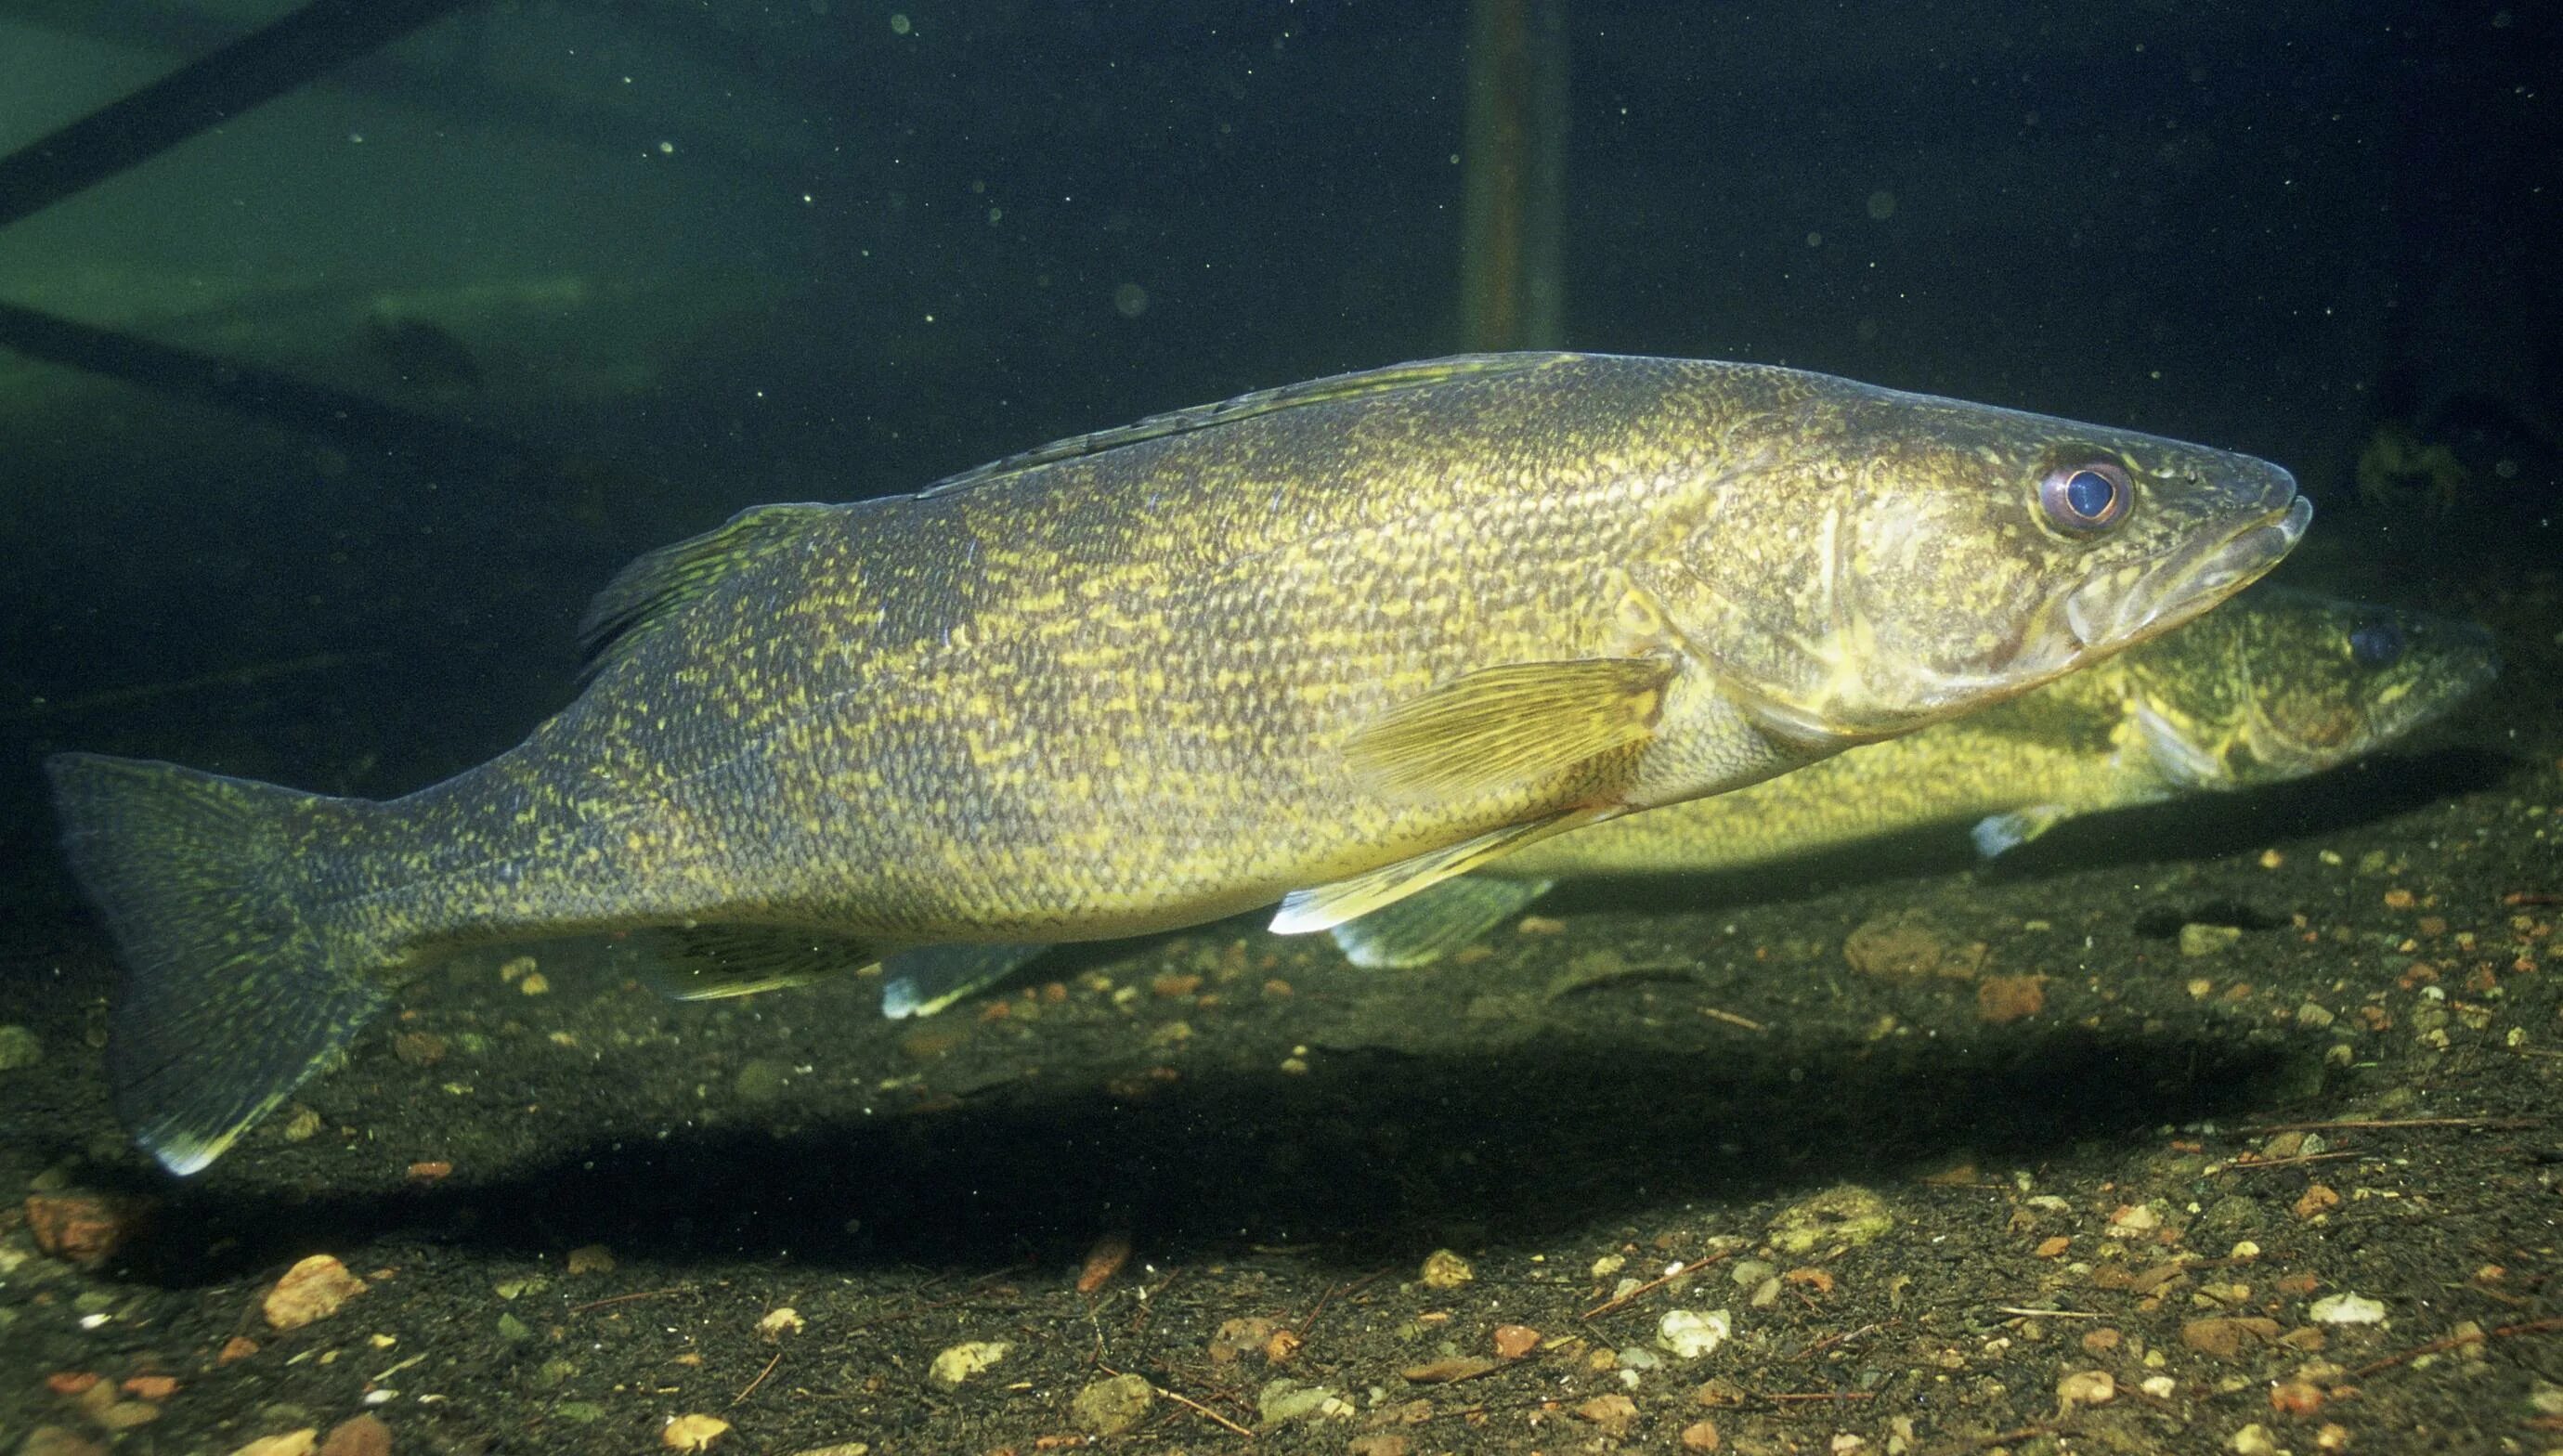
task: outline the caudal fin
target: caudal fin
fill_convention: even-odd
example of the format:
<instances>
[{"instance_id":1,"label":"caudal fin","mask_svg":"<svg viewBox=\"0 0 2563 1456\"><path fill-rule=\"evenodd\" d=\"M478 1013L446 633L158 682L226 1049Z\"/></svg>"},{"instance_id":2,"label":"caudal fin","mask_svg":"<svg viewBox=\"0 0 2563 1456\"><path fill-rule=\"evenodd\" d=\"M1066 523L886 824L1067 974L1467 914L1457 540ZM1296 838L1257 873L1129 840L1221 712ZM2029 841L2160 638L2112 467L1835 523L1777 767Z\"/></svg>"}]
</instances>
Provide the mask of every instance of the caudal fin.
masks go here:
<instances>
[{"instance_id":1,"label":"caudal fin","mask_svg":"<svg viewBox=\"0 0 2563 1456\"><path fill-rule=\"evenodd\" d=\"M114 1106L135 1139L173 1172L202 1169L312 1073L334 1062L387 997L379 958L361 950L363 941L322 922L323 894L348 889L349 851L337 832L356 805L160 762L65 753L48 760L68 859L119 951L125 974L113 1008L107 1054Z\"/></svg>"}]
</instances>

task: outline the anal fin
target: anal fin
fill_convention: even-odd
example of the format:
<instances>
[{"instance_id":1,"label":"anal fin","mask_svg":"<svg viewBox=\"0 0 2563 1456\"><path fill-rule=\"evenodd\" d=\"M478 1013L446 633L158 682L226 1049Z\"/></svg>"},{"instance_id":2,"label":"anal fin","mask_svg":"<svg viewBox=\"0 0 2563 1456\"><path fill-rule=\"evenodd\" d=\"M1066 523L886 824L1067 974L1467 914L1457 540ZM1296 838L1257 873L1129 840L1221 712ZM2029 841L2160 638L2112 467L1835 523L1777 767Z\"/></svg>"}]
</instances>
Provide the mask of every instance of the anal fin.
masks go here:
<instances>
[{"instance_id":1,"label":"anal fin","mask_svg":"<svg viewBox=\"0 0 2563 1456\"><path fill-rule=\"evenodd\" d=\"M661 930L648 936L658 954L642 971L643 978L664 996L683 1001L722 999L808 983L833 975L856 972L879 961L879 953L864 943L826 933L786 927L713 925Z\"/></svg>"}]
</instances>

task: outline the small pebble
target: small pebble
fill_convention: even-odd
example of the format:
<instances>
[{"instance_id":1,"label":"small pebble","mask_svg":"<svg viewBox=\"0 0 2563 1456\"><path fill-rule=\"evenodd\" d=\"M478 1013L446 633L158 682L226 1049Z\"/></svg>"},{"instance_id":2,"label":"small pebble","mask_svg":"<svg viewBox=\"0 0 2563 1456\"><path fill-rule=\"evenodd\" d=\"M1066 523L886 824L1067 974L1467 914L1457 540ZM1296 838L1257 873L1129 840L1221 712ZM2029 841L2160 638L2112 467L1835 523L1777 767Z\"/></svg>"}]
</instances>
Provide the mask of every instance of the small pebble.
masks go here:
<instances>
[{"instance_id":1,"label":"small pebble","mask_svg":"<svg viewBox=\"0 0 2563 1456\"><path fill-rule=\"evenodd\" d=\"M1836 1244L1853 1248L1872 1242L1892 1228L1894 1222L1883 1199L1874 1192L1853 1184L1839 1184L1780 1212L1770 1226L1773 1246L1784 1254L1806 1254L1821 1245Z\"/></svg>"},{"instance_id":2,"label":"small pebble","mask_svg":"<svg viewBox=\"0 0 2563 1456\"><path fill-rule=\"evenodd\" d=\"M1657 1341L1659 1347L1684 1360L1699 1358L1713 1352L1732 1335L1732 1322L1727 1310L1704 1312L1674 1308L1660 1319Z\"/></svg>"},{"instance_id":3,"label":"small pebble","mask_svg":"<svg viewBox=\"0 0 2563 1456\"><path fill-rule=\"evenodd\" d=\"M161 1413L160 1406L146 1400L118 1400L92 1413L92 1418L102 1428L115 1433L130 1430L157 1420Z\"/></svg>"},{"instance_id":4,"label":"small pebble","mask_svg":"<svg viewBox=\"0 0 2563 1456\"><path fill-rule=\"evenodd\" d=\"M730 1428L730 1423L718 1417L700 1413L690 1413L673 1417L663 1429L661 1439L664 1446L680 1452L702 1452Z\"/></svg>"},{"instance_id":5,"label":"small pebble","mask_svg":"<svg viewBox=\"0 0 2563 1456\"><path fill-rule=\"evenodd\" d=\"M392 1436L389 1426L377 1416L364 1412L344 1420L330 1430L319 1445L318 1456L391 1456Z\"/></svg>"},{"instance_id":6,"label":"small pebble","mask_svg":"<svg viewBox=\"0 0 2563 1456\"><path fill-rule=\"evenodd\" d=\"M2160 1217L2149 1205L2141 1204L2120 1205L2111 1213L2106 1231L2107 1236L2121 1238L2135 1237L2152 1232L2160 1226Z\"/></svg>"},{"instance_id":7,"label":"small pebble","mask_svg":"<svg viewBox=\"0 0 2563 1456\"><path fill-rule=\"evenodd\" d=\"M1234 1363L1247 1352L1264 1351L1269 1341L1281 1328L1269 1319L1245 1317L1226 1320L1215 1332L1208 1345L1207 1352L1214 1365Z\"/></svg>"},{"instance_id":8,"label":"small pebble","mask_svg":"<svg viewBox=\"0 0 2563 1456\"><path fill-rule=\"evenodd\" d=\"M2264 1317L2218 1317L2188 1320L2181 1327L2180 1337L2184 1345L2201 1352L2227 1358L2235 1357L2245 1351L2278 1338L2282 1330L2276 1321Z\"/></svg>"},{"instance_id":9,"label":"small pebble","mask_svg":"<svg viewBox=\"0 0 2563 1456\"><path fill-rule=\"evenodd\" d=\"M2351 1293L2342 1293L2314 1301L2308 1309L2308 1316L2317 1323L2341 1325L2381 1324L2386 1318L2386 1307L2380 1302Z\"/></svg>"},{"instance_id":10,"label":"small pebble","mask_svg":"<svg viewBox=\"0 0 2563 1456\"><path fill-rule=\"evenodd\" d=\"M1577 1417L1598 1427L1607 1434L1615 1437L1624 1435L1635 1422L1638 1414L1635 1402L1626 1395L1614 1393L1592 1398L1573 1407L1573 1412Z\"/></svg>"},{"instance_id":11,"label":"small pebble","mask_svg":"<svg viewBox=\"0 0 2563 1456\"><path fill-rule=\"evenodd\" d=\"M2283 1380L2270 1385L2267 1398L2271 1409L2279 1414L2300 1418L2317 1412L2325 1400L2324 1391L2305 1380Z\"/></svg>"},{"instance_id":12,"label":"small pebble","mask_svg":"<svg viewBox=\"0 0 2563 1456\"><path fill-rule=\"evenodd\" d=\"M768 1313L757 1322L756 1331L768 1341L777 1341L789 1335L796 1335L806 1328L806 1321L791 1307L780 1307Z\"/></svg>"},{"instance_id":13,"label":"small pebble","mask_svg":"<svg viewBox=\"0 0 2563 1456\"><path fill-rule=\"evenodd\" d=\"M1413 1384L1447 1383L1474 1378L1497 1367L1497 1361L1480 1356L1451 1355L1401 1369L1401 1377Z\"/></svg>"},{"instance_id":14,"label":"small pebble","mask_svg":"<svg viewBox=\"0 0 2563 1456\"><path fill-rule=\"evenodd\" d=\"M47 1254L85 1267L102 1263L130 1234L140 1218L140 1206L121 1198L77 1192L41 1192L28 1195L23 1204L27 1226L39 1248Z\"/></svg>"},{"instance_id":15,"label":"small pebble","mask_svg":"<svg viewBox=\"0 0 2563 1456\"><path fill-rule=\"evenodd\" d=\"M1536 1330L1516 1325L1498 1325L1492 1333L1493 1347L1498 1357L1507 1360L1516 1359L1528 1353L1540 1344L1542 1336Z\"/></svg>"},{"instance_id":16,"label":"small pebble","mask_svg":"<svg viewBox=\"0 0 2563 1456\"><path fill-rule=\"evenodd\" d=\"M1294 1420L1349 1417L1357 1411L1330 1388L1305 1384L1287 1377L1277 1377L1269 1382L1257 1393L1258 1414L1266 1424L1279 1425Z\"/></svg>"},{"instance_id":17,"label":"small pebble","mask_svg":"<svg viewBox=\"0 0 2563 1456\"><path fill-rule=\"evenodd\" d=\"M1680 1443L1684 1450L1699 1452L1712 1452L1719 1449L1721 1442L1720 1432L1714 1421L1702 1419L1684 1426L1678 1435Z\"/></svg>"},{"instance_id":18,"label":"small pebble","mask_svg":"<svg viewBox=\"0 0 2563 1456\"><path fill-rule=\"evenodd\" d=\"M1462 1256L1448 1248L1436 1250L1424 1260L1420 1274L1421 1283L1427 1288L1439 1290L1455 1289L1473 1282L1476 1277L1473 1266Z\"/></svg>"},{"instance_id":19,"label":"small pebble","mask_svg":"<svg viewBox=\"0 0 2563 1456\"><path fill-rule=\"evenodd\" d=\"M2045 1008L2044 986L2048 977L2036 974L2014 976L1994 976L1985 978L1977 984L1978 1018L1988 1025L2005 1025L2037 1015Z\"/></svg>"},{"instance_id":20,"label":"small pebble","mask_svg":"<svg viewBox=\"0 0 2563 1456\"><path fill-rule=\"evenodd\" d=\"M295 1264L266 1295L262 1308L268 1324L278 1331L291 1331L333 1316L350 1299L367 1289L365 1282L351 1272L334 1256L316 1253Z\"/></svg>"},{"instance_id":21,"label":"small pebble","mask_svg":"<svg viewBox=\"0 0 2563 1456\"><path fill-rule=\"evenodd\" d=\"M282 1434L258 1438L236 1449L231 1456L307 1456L316 1449L318 1433L316 1427L305 1427Z\"/></svg>"},{"instance_id":22,"label":"small pebble","mask_svg":"<svg viewBox=\"0 0 2563 1456\"><path fill-rule=\"evenodd\" d=\"M2233 1433L2226 1442L2226 1448L2240 1456L2276 1456L2281 1448L2266 1426L2256 1422L2247 1425Z\"/></svg>"},{"instance_id":23,"label":"small pebble","mask_svg":"<svg viewBox=\"0 0 2563 1456\"><path fill-rule=\"evenodd\" d=\"M2094 1369L2067 1374L2058 1381L2057 1389L2060 1405L2066 1408L2106 1403L2114 1398L2116 1391L2115 1379L2107 1371Z\"/></svg>"},{"instance_id":24,"label":"small pebble","mask_svg":"<svg viewBox=\"0 0 2563 1456\"><path fill-rule=\"evenodd\" d=\"M2179 953L2186 957L2201 957L2219 953L2232 947L2242 938L2243 933L2239 927L2190 923L2180 927L2178 941Z\"/></svg>"},{"instance_id":25,"label":"small pebble","mask_svg":"<svg viewBox=\"0 0 2563 1456\"><path fill-rule=\"evenodd\" d=\"M968 1342L945 1349L934 1357L929 1370L929 1379L940 1388L952 1389L1002 1360L1011 1349L1009 1342Z\"/></svg>"},{"instance_id":26,"label":"small pebble","mask_svg":"<svg viewBox=\"0 0 2563 1456\"><path fill-rule=\"evenodd\" d=\"M1096 1436L1110 1437L1128 1430L1144 1416L1155 1399L1154 1388L1145 1376L1127 1372L1088 1383L1072 1399L1071 1420L1081 1430Z\"/></svg>"}]
</instances>

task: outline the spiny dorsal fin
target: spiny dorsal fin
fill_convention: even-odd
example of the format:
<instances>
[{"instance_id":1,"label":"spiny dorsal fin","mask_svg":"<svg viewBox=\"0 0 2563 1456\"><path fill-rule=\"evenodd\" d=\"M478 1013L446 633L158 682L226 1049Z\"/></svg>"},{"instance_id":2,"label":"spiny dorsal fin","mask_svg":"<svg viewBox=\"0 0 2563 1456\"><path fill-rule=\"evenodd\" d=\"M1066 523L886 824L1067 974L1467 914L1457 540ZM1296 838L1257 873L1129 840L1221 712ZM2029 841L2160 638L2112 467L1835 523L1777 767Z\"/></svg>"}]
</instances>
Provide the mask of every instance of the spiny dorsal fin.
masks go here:
<instances>
[{"instance_id":1,"label":"spiny dorsal fin","mask_svg":"<svg viewBox=\"0 0 2563 1456\"><path fill-rule=\"evenodd\" d=\"M1473 875L1454 878L1331 929L1332 938L1353 964L1367 968L1405 968L1430 964L1474 942L1547 892L1554 882L1509 880Z\"/></svg>"},{"instance_id":2,"label":"spiny dorsal fin","mask_svg":"<svg viewBox=\"0 0 2563 1456\"><path fill-rule=\"evenodd\" d=\"M918 494L936 496L1059 462L1090 456L1137 443L1195 432L1298 407L1396 393L1462 378L1528 372L1578 355L1555 352L1510 352L1451 356L1338 375L1251 393L1222 402L1163 413L1121 427L1062 439L936 482Z\"/></svg>"},{"instance_id":3,"label":"spiny dorsal fin","mask_svg":"<svg viewBox=\"0 0 2563 1456\"><path fill-rule=\"evenodd\" d=\"M1269 928L1275 935L1297 935L1333 928L1487 863L1537 840L1608 817L1610 811L1576 808L1526 823L1506 826L1334 883L1290 893Z\"/></svg>"},{"instance_id":4,"label":"spiny dorsal fin","mask_svg":"<svg viewBox=\"0 0 2563 1456\"><path fill-rule=\"evenodd\" d=\"M1516 663L1472 672L1397 706L1352 733L1345 746L1347 761L1379 789L1401 797L1464 796L1561 773L1600 756L1644 741L1652 734L1674 664L1665 658L1631 657Z\"/></svg>"},{"instance_id":5,"label":"spiny dorsal fin","mask_svg":"<svg viewBox=\"0 0 2563 1456\"><path fill-rule=\"evenodd\" d=\"M798 538L811 522L837 509L819 504L782 504L747 509L713 530L643 555L620 571L591 603L579 629L582 656L581 681L591 678L646 639L653 629L707 593L728 576L771 555Z\"/></svg>"}]
</instances>

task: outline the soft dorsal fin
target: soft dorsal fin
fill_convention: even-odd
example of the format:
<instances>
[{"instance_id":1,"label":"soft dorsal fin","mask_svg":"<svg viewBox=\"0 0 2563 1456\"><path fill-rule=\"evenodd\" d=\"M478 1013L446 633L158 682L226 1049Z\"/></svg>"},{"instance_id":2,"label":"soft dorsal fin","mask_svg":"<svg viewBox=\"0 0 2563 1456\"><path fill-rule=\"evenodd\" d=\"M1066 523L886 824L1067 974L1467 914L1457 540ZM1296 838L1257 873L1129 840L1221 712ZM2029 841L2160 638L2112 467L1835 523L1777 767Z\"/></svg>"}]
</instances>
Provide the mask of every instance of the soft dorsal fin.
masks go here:
<instances>
[{"instance_id":1,"label":"soft dorsal fin","mask_svg":"<svg viewBox=\"0 0 2563 1456\"><path fill-rule=\"evenodd\" d=\"M1555 352L1512 352L1459 355L1337 375L1250 393L1221 402L1163 413L1116 428L1059 440L938 481L918 494L934 497L1059 462L1100 454L1123 446L1195 432L1299 407L1402 392L1462 378L1529 372L1579 355Z\"/></svg>"},{"instance_id":2,"label":"soft dorsal fin","mask_svg":"<svg viewBox=\"0 0 2563 1456\"><path fill-rule=\"evenodd\" d=\"M703 596L729 575L768 557L801 535L810 522L838 509L819 504L782 504L746 509L713 530L643 555L621 570L593 600L579 627L582 661L580 680L589 679L647 639L653 629Z\"/></svg>"}]
</instances>

